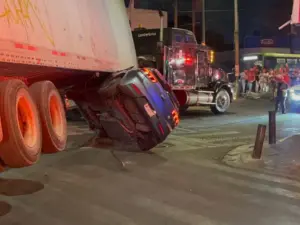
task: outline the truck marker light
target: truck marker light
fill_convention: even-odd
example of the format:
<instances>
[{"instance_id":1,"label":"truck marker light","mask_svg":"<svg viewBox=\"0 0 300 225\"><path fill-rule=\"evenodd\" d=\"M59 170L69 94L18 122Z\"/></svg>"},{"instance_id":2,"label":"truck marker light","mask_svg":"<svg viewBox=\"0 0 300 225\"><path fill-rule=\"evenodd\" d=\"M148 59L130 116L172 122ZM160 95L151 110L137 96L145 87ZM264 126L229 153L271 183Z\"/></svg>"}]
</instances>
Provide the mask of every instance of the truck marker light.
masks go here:
<instances>
[{"instance_id":1,"label":"truck marker light","mask_svg":"<svg viewBox=\"0 0 300 225\"><path fill-rule=\"evenodd\" d=\"M28 50L31 51L36 51L37 49L37 48L33 46L20 43L15 43L15 48Z\"/></svg>"},{"instance_id":2,"label":"truck marker light","mask_svg":"<svg viewBox=\"0 0 300 225\"><path fill-rule=\"evenodd\" d=\"M158 82L156 77L155 76L149 69L145 68L142 69L145 75L154 83Z\"/></svg>"},{"instance_id":3,"label":"truck marker light","mask_svg":"<svg viewBox=\"0 0 300 225\"><path fill-rule=\"evenodd\" d=\"M66 53L64 52L52 51L52 55L61 56L66 56Z\"/></svg>"},{"instance_id":4,"label":"truck marker light","mask_svg":"<svg viewBox=\"0 0 300 225\"><path fill-rule=\"evenodd\" d=\"M187 65L193 65L193 58L189 57L185 57L184 59L184 63Z\"/></svg>"}]
</instances>

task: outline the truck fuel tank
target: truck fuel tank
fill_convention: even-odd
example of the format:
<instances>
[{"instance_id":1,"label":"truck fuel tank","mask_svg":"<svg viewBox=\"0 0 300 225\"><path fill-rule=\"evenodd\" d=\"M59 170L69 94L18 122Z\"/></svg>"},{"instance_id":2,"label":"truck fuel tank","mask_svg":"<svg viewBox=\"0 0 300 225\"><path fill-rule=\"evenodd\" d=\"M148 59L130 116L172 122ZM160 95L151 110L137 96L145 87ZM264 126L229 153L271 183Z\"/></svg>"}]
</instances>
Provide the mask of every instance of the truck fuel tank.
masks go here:
<instances>
[{"instance_id":1,"label":"truck fuel tank","mask_svg":"<svg viewBox=\"0 0 300 225\"><path fill-rule=\"evenodd\" d=\"M187 90L174 90L174 92L181 106L185 105L188 106L210 105L216 104L214 102L213 104L214 92L212 91L205 91Z\"/></svg>"}]
</instances>

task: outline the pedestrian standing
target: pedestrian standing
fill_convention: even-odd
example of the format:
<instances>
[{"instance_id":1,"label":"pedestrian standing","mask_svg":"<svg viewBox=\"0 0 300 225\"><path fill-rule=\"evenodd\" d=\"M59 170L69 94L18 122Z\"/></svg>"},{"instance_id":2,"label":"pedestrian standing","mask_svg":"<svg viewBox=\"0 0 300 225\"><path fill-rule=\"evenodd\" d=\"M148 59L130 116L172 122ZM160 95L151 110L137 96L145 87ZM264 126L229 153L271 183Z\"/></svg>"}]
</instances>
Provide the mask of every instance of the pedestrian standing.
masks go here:
<instances>
[{"instance_id":1,"label":"pedestrian standing","mask_svg":"<svg viewBox=\"0 0 300 225\"><path fill-rule=\"evenodd\" d=\"M252 68L248 71L247 79L248 83L248 90L247 95L248 95L252 92L253 84L255 81L255 70L256 69Z\"/></svg>"},{"instance_id":2,"label":"pedestrian standing","mask_svg":"<svg viewBox=\"0 0 300 225\"><path fill-rule=\"evenodd\" d=\"M267 88L267 84L268 74L266 69L263 69L259 76L259 83L260 91L264 93L268 91Z\"/></svg>"},{"instance_id":3,"label":"pedestrian standing","mask_svg":"<svg viewBox=\"0 0 300 225\"><path fill-rule=\"evenodd\" d=\"M282 113L283 114L287 113L286 112L286 105L285 107L286 102L287 92L288 86L285 81L283 75L277 75L277 84L276 97L275 106L275 110L277 113L280 105Z\"/></svg>"},{"instance_id":4,"label":"pedestrian standing","mask_svg":"<svg viewBox=\"0 0 300 225\"><path fill-rule=\"evenodd\" d=\"M240 76L241 90L241 94L244 96L245 95L246 87L247 74L248 72L249 71L245 70L241 72Z\"/></svg>"},{"instance_id":5,"label":"pedestrian standing","mask_svg":"<svg viewBox=\"0 0 300 225\"><path fill-rule=\"evenodd\" d=\"M254 67L255 77L255 92L258 93L260 89L260 85L259 80L260 76L259 78L260 72L260 71L258 67L256 66Z\"/></svg>"},{"instance_id":6,"label":"pedestrian standing","mask_svg":"<svg viewBox=\"0 0 300 225\"><path fill-rule=\"evenodd\" d=\"M275 78L277 74L277 70L273 70L271 69L269 73L269 85L271 93L271 101L275 100L276 86L276 80Z\"/></svg>"}]
</instances>

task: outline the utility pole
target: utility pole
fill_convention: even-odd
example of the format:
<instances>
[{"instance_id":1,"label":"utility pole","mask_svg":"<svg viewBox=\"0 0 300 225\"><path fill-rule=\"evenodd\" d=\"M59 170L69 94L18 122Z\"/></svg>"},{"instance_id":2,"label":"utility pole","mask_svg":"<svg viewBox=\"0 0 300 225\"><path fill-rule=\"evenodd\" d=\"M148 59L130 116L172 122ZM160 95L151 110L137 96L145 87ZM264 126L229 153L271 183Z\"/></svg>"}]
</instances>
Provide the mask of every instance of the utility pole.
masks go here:
<instances>
[{"instance_id":1,"label":"utility pole","mask_svg":"<svg viewBox=\"0 0 300 225\"><path fill-rule=\"evenodd\" d=\"M198 0L192 0L192 30L195 35L196 33L196 9L197 11L196 6L197 3L195 2Z\"/></svg>"},{"instance_id":2,"label":"utility pole","mask_svg":"<svg viewBox=\"0 0 300 225\"><path fill-rule=\"evenodd\" d=\"M238 97L239 87L239 81L238 79L240 71L240 66L239 59L240 61L239 52L239 26L238 9L238 0L234 0L234 35L235 53L235 75L236 79L235 92L236 98Z\"/></svg>"},{"instance_id":3,"label":"utility pole","mask_svg":"<svg viewBox=\"0 0 300 225\"><path fill-rule=\"evenodd\" d=\"M205 18L206 20L205 11L205 0L202 0L202 44L205 45L206 43L206 23Z\"/></svg>"},{"instance_id":4,"label":"utility pole","mask_svg":"<svg viewBox=\"0 0 300 225\"><path fill-rule=\"evenodd\" d=\"M135 4L135 0L130 0L128 10L129 8L129 21L131 29L133 29L132 16L134 10Z\"/></svg>"},{"instance_id":5,"label":"utility pole","mask_svg":"<svg viewBox=\"0 0 300 225\"><path fill-rule=\"evenodd\" d=\"M297 33L295 29L295 25L294 24L290 24L290 33L289 37L290 47L290 53L293 53L291 54L295 53L294 50L293 45L293 41L294 39L297 35Z\"/></svg>"},{"instance_id":6,"label":"utility pole","mask_svg":"<svg viewBox=\"0 0 300 225\"><path fill-rule=\"evenodd\" d=\"M178 28L178 0L174 0L174 27L177 28Z\"/></svg>"}]
</instances>

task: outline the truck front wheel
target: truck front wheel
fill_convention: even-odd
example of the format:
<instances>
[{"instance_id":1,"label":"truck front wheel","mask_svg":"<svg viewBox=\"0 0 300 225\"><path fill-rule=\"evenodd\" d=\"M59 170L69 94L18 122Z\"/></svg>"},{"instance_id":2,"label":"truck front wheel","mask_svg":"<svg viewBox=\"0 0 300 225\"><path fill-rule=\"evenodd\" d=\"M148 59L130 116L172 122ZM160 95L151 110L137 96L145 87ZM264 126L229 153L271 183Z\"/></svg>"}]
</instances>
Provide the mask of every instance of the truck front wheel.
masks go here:
<instances>
[{"instance_id":1,"label":"truck front wheel","mask_svg":"<svg viewBox=\"0 0 300 225\"><path fill-rule=\"evenodd\" d=\"M230 105L230 96L228 92L224 89L222 89L216 94L215 99L215 105L212 105L211 107L211 111L215 114L221 114L225 113L228 109Z\"/></svg>"},{"instance_id":2,"label":"truck front wheel","mask_svg":"<svg viewBox=\"0 0 300 225\"><path fill-rule=\"evenodd\" d=\"M42 151L45 153L54 153L59 152L65 150L67 139L67 127L65 111L63 103L60 95L58 91L53 83L49 81L42 81L33 84L30 88L30 92L34 99L37 105L41 120L42 124L42 128L43 142Z\"/></svg>"}]
</instances>

